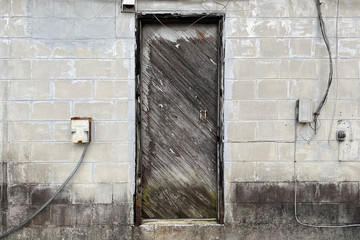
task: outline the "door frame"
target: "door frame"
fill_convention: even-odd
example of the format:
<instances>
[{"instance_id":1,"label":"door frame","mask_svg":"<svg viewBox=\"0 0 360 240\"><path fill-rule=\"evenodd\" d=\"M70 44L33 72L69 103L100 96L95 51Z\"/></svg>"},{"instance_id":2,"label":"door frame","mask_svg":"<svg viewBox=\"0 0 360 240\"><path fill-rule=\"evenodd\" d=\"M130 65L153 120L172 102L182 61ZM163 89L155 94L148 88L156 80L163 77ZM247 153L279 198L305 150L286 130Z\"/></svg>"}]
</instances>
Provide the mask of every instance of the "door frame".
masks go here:
<instances>
[{"instance_id":1,"label":"door frame","mask_svg":"<svg viewBox=\"0 0 360 240\"><path fill-rule=\"evenodd\" d=\"M218 196L217 203L217 221L220 225L224 223L224 174L223 145L224 133L223 122L224 116L223 112L224 80L224 55L223 34L224 16L219 14L194 14L190 15L166 14L142 14L140 13L136 15L136 46L137 46L135 54L136 61L135 74L135 91L136 131L135 142L136 146L135 157L135 182L134 205L134 222L137 227L142 224L141 210L142 200L142 196L141 181L142 177L141 148L141 108L140 103L141 75L141 67L140 58L142 42L142 23L159 23L158 19L163 23L189 23L189 26L195 23L217 23L218 25L218 91L217 142L217 192ZM179 219L181 222L183 219Z\"/></svg>"}]
</instances>

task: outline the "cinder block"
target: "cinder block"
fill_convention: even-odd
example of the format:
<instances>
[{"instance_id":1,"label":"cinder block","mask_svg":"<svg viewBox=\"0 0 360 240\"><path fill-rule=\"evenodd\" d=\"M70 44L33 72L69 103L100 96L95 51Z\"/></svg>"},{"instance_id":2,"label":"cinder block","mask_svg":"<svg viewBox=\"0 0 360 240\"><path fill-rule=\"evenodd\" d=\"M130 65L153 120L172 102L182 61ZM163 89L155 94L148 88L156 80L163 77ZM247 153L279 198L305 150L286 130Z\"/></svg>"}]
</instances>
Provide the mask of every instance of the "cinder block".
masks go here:
<instances>
[{"instance_id":1,"label":"cinder block","mask_svg":"<svg viewBox=\"0 0 360 240\"><path fill-rule=\"evenodd\" d=\"M357 18L360 14L360 3L356 0L348 0L350 1L340 2L339 3L339 17L343 17L350 18L350 17Z\"/></svg>"},{"instance_id":2,"label":"cinder block","mask_svg":"<svg viewBox=\"0 0 360 240\"><path fill-rule=\"evenodd\" d=\"M274 38L262 38L264 39L259 39L259 57L268 58L285 58L289 57L289 40L285 38L284 39Z\"/></svg>"},{"instance_id":3,"label":"cinder block","mask_svg":"<svg viewBox=\"0 0 360 240\"><path fill-rule=\"evenodd\" d=\"M278 60L272 59L265 59L261 60L255 59L247 59L245 60L237 60L234 64L233 71L233 75L235 79L248 78L274 78L272 79L279 77L280 74L286 74L284 73L279 73L280 63L282 63Z\"/></svg>"},{"instance_id":4,"label":"cinder block","mask_svg":"<svg viewBox=\"0 0 360 240\"><path fill-rule=\"evenodd\" d=\"M32 119L37 120L66 120L70 119L70 104L67 102L37 102L33 104L33 106Z\"/></svg>"},{"instance_id":5,"label":"cinder block","mask_svg":"<svg viewBox=\"0 0 360 240\"><path fill-rule=\"evenodd\" d=\"M80 102L82 103L75 103L74 106L74 114L77 116L89 116L96 120L110 120L114 118L114 104L111 102L96 102L84 103Z\"/></svg>"},{"instance_id":6,"label":"cinder block","mask_svg":"<svg viewBox=\"0 0 360 240\"><path fill-rule=\"evenodd\" d=\"M327 2L323 4L321 4L321 9L323 17L334 17L336 16L337 8L337 2L335 1L330 1L328 2Z\"/></svg>"},{"instance_id":7,"label":"cinder block","mask_svg":"<svg viewBox=\"0 0 360 240\"><path fill-rule=\"evenodd\" d=\"M14 121L29 120L30 116L30 103L28 102L8 102L7 105L7 119L10 121Z\"/></svg>"},{"instance_id":8,"label":"cinder block","mask_svg":"<svg viewBox=\"0 0 360 240\"><path fill-rule=\"evenodd\" d=\"M271 162L269 163L257 163L255 168L256 174L256 178L258 181L275 182L288 181L292 181L293 179L294 168L293 167L294 162Z\"/></svg>"},{"instance_id":9,"label":"cinder block","mask_svg":"<svg viewBox=\"0 0 360 240\"><path fill-rule=\"evenodd\" d=\"M133 14L121 13L117 13L116 24L116 36L117 38L122 37L135 38L135 17Z\"/></svg>"},{"instance_id":10,"label":"cinder block","mask_svg":"<svg viewBox=\"0 0 360 240\"><path fill-rule=\"evenodd\" d=\"M31 77L31 62L27 60L12 60L10 61L9 62L9 78L14 79L24 79L29 80Z\"/></svg>"},{"instance_id":11,"label":"cinder block","mask_svg":"<svg viewBox=\"0 0 360 240\"><path fill-rule=\"evenodd\" d=\"M96 99L109 99L113 98L122 99L126 99L128 96L128 82L126 81L97 81L96 84L96 93L95 95Z\"/></svg>"},{"instance_id":12,"label":"cinder block","mask_svg":"<svg viewBox=\"0 0 360 240\"><path fill-rule=\"evenodd\" d=\"M10 174L10 178L11 182L16 184L19 183L50 183L51 181L51 172L53 165L49 164L11 164L9 167Z\"/></svg>"},{"instance_id":13,"label":"cinder block","mask_svg":"<svg viewBox=\"0 0 360 240\"><path fill-rule=\"evenodd\" d=\"M316 16L317 12L316 8L315 1L312 1L305 5L301 2L297 0L289 0L289 16L292 17L312 17Z\"/></svg>"},{"instance_id":14,"label":"cinder block","mask_svg":"<svg viewBox=\"0 0 360 240\"><path fill-rule=\"evenodd\" d=\"M76 207L71 205L51 205L50 215L51 214L50 224L57 226L74 226L76 222L76 214L74 214L76 209Z\"/></svg>"},{"instance_id":15,"label":"cinder block","mask_svg":"<svg viewBox=\"0 0 360 240\"><path fill-rule=\"evenodd\" d=\"M9 95L9 99L12 100L40 100L49 99L50 97L50 82L46 81L42 81L26 80L25 81L19 80L12 80L10 83Z\"/></svg>"},{"instance_id":16,"label":"cinder block","mask_svg":"<svg viewBox=\"0 0 360 240\"><path fill-rule=\"evenodd\" d=\"M313 181L322 182L320 181L327 182L336 182L338 179L338 172L339 164L335 162L299 162L297 165L297 179L300 181Z\"/></svg>"},{"instance_id":17,"label":"cinder block","mask_svg":"<svg viewBox=\"0 0 360 240\"><path fill-rule=\"evenodd\" d=\"M358 40L356 39L340 39L338 43L339 43L339 57L342 58L357 58L359 55L359 48L360 44Z\"/></svg>"},{"instance_id":18,"label":"cinder block","mask_svg":"<svg viewBox=\"0 0 360 240\"><path fill-rule=\"evenodd\" d=\"M131 208L130 210L128 209L132 207L131 206L126 204L117 205L113 205L107 204L109 205L98 205L94 206L94 217L93 219L95 224L100 225L126 225L130 224Z\"/></svg>"},{"instance_id":19,"label":"cinder block","mask_svg":"<svg viewBox=\"0 0 360 240\"><path fill-rule=\"evenodd\" d=\"M66 122L59 122L53 123L53 127L54 139L56 141L62 141L69 142L71 141L70 126L70 122L68 121Z\"/></svg>"},{"instance_id":20,"label":"cinder block","mask_svg":"<svg viewBox=\"0 0 360 240\"><path fill-rule=\"evenodd\" d=\"M72 76L73 62L70 60L37 60L32 62L32 79L36 80L45 79L52 79L71 78Z\"/></svg>"},{"instance_id":21,"label":"cinder block","mask_svg":"<svg viewBox=\"0 0 360 240\"><path fill-rule=\"evenodd\" d=\"M86 163L82 163L76 173L73 177L70 182L70 184L89 184L93 182L92 177L92 164ZM64 182L73 170L75 168L76 164L70 163L72 164L65 163L67 164L59 163L54 163L53 165L57 167L53 169L53 176L52 183L58 183L60 184Z\"/></svg>"},{"instance_id":22,"label":"cinder block","mask_svg":"<svg viewBox=\"0 0 360 240\"><path fill-rule=\"evenodd\" d=\"M52 143L46 142L34 142L32 143L31 144L31 153L30 157L32 162L50 162L51 160L51 151L53 150Z\"/></svg>"},{"instance_id":23,"label":"cinder block","mask_svg":"<svg viewBox=\"0 0 360 240\"><path fill-rule=\"evenodd\" d=\"M278 77L283 78L295 78L299 79L308 78L306 79L312 78L316 78L318 77L317 66L317 61L315 60L307 60L304 59L300 60L294 60L282 61L281 64L279 71Z\"/></svg>"},{"instance_id":24,"label":"cinder block","mask_svg":"<svg viewBox=\"0 0 360 240\"><path fill-rule=\"evenodd\" d=\"M253 142L249 143L230 143L230 148L231 160L235 162L240 161L273 161L277 160L277 147L275 142Z\"/></svg>"},{"instance_id":25,"label":"cinder block","mask_svg":"<svg viewBox=\"0 0 360 240\"><path fill-rule=\"evenodd\" d=\"M297 142L297 146L296 157L297 161L321 161L334 162L338 160L338 150L336 146L336 143L329 143L326 141L322 141L324 142L319 141L315 142L315 141L308 143L304 141L299 141ZM302 138L299 132L299 137L298 139L302 140ZM304 139L306 137L305 133L304 135Z\"/></svg>"},{"instance_id":26,"label":"cinder block","mask_svg":"<svg viewBox=\"0 0 360 240\"><path fill-rule=\"evenodd\" d=\"M260 17L258 18L269 17L288 17L289 15L289 1L287 0L271 0L269 1L262 1L257 3L256 8L254 8L254 17Z\"/></svg>"},{"instance_id":27,"label":"cinder block","mask_svg":"<svg viewBox=\"0 0 360 240\"><path fill-rule=\"evenodd\" d=\"M318 28L314 27L319 25L316 18L315 17L316 15L311 18L297 18L296 20L292 19L284 19L283 21L284 27L286 26L288 30L289 34L285 34L288 36L305 38L303 37L313 37L320 36L321 33L316 33Z\"/></svg>"},{"instance_id":28,"label":"cinder block","mask_svg":"<svg viewBox=\"0 0 360 240\"><path fill-rule=\"evenodd\" d=\"M109 38L113 39L115 36L115 22L113 17L109 18L105 17L101 17L103 18L87 19L76 19L75 22L75 39L84 39L105 38ZM85 7L84 9L89 9L89 7Z\"/></svg>"},{"instance_id":29,"label":"cinder block","mask_svg":"<svg viewBox=\"0 0 360 240\"><path fill-rule=\"evenodd\" d=\"M94 165L94 174L95 182L102 183L126 182L130 182L129 176L129 166L128 164L108 163L103 163L99 164Z\"/></svg>"},{"instance_id":30,"label":"cinder block","mask_svg":"<svg viewBox=\"0 0 360 240\"><path fill-rule=\"evenodd\" d=\"M256 97L256 81L254 80L252 81L226 81L225 94L225 99L234 100L238 100L255 99Z\"/></svg>"},{"instance_id":31,"label":"cinder block","mask_svg":"<svg viewBox=\"0 0 360 240\"><path fill-rule=\"evenodd\" d=\"M336 103L337 105L335 114L335 118L338 119L358 119L359 117L359 104L357 100L352 101L344 101L340 100Z\"/></svg>"},{"instance_id":32,"label":"cinder block","mask_svg":"<svg viewBox=\"0 0 360 240\"><path fill-rule=\"evenodd\" d=\"M118 142L129 141L129 124L126 122L94 122L95 128L94 140L99 141L116 141Z\"/></svg>"},{"instance_id":33,"label":"cinder block","mask_svg":"<svg viewBox=\"0 0 360 240\"><path fill-rule=\"evenodd\" d=\"M32 142L31 155L31 160L34 162L60 162L58 161L65 162L72 162L73 158L73 146L70 142L66 143L55 142L34 142L33 144Z\"/></svg>"},{"instance_id":34,"label":"cinder block","mask_svg":"<svg viewBox=\"0 0 360 240\"><path fill-rule=\"evenodd\" d=\"M234 110L238 120L266 120L277 119L277 102L275 101L238 101L237 104L236 109L234 106L233 112Z\"/></svg>"},{"instance_id":35,"label":"cinder block","mask_svg":"<svg viewBox=\"0 0 360 240\"><path fill-rule=\"evenodd\" d=\"M286 120L290 120L295 119L295 112L296 100L281 100L283 101L278 101L278 119Z\"/></svg>"},{"instance_id":36,"label":"cinder block","mask_svg":"<svg viewBox=\"0 0 360 240\"><path fill-rule=\"evenodd\" d=\"M101 60L77 60L75 63L75 67L76 77L82 79L86 78L87 79L96 79L100 78L105 79L130 79L130 74L129 70L131 66L130 60L126 59L108 60Z\"/></svg>"},{"instance_id":37,"label":"cinder block","mask_svg":"<svg viewBox=\"0 0 360 240\"><path fill-rule=\"evenodd\" d=\"M115 204L124 203L128 203L132 201L132 193L130 192L129 183L114 183L113 186L113 201Z\"/></svg>"},{"instance_id":38,"label":"cinder block","mask_svg":"<svg viewBox=\"0 0 360 240\"><path fill-rule=\"evenodd\" d=\"M10 205L26 205L30 203L29 198L29 194L30 188L28 185L22 184L16 184L18 185L13 185L9 187L8 188L8 200Z\"/></svg>"},{"instance_id":39,"label":"cinder block","mask_svg":"<svg viewBox=\"0 0 360 240\"><path fill-rule=\"evenodd\" d=\"M0 58L8 58L10 54L10 48L12 40L4 39L0 39Z\"/></svg>"},{"instance_id":40,"label":"cinder block","mask_svg":"<svg viewBox=\"0 0 360 240\"><path fill-rule=\"evenodd\" d=\"M338 170L338 180L341 181L360 181L360 178L359 173L360 167L358 162L343 162L339 165Z\"/></svg>"},{"instance_id":41,"label":"cinder block","mask_svg":"<svg viewBox=\"0 0 360 240\"><path fill-rule=\"evenodd\" d=\"M113 161L118 162L131 162L133 158L134 160L135 154L135 144L113 144L113 151L112 149L113 155Z\"/></svg>"},{"instance_id":42,"label":"cinder block","mask_svg":"<svg viewBox=\"0 0 360 240\"><path fill-rule=\"evenodd\" d=\"M92 98L93 86L93 82L91 81L74 81L65 80L61 81L56 81L54 82L55 86L55 98L64 99L85 99Z\"/></svg>"},{"instance_id":43,"label":"cinder block","mask_svg":"<svg viewBox=\"0 0 360 240\"><path fill-rule=\"evenodd\" d=\"M90 226L92 225L93 207L88 205L76 205L76 211L75 209L76 217L76 225L79 226Z\"/></svg>"},{"instance_id":44,"label":"cinder block","mask_svg":"<svg viewBox=\"0 0 360 240\"><path fill-rule=\"evenodd\" d=\"M236 58L251 57L256 57L257 55L257 40L255 39L230 39L226 41L227 43L225 47L225 52L226 50L225 56L228 58L232 57Z\"/></svg>"},{"instance_id":45,"label":"cinder block","mask_svg":"<svg viewBox=\"0 0 360 240\"><path fill-rule=\"evenodd\" d=\"M112 185L110 184L74 184L72 185L73 189L73 198L74 204L108 204L112 203Z\"/></svg>"},{"instance_id":46,"label":"cinder block","mask_svg":"<svg viewBox=\"0 0 360 240\"><path fill-rule=\"evenodd\" d=\"M54 0L45 1L43 0L33 0L31 6L30 4L32 15L35 17L52 17L54 14Z\"/></svg>"},{"instance_id":47,"label":"cinder block","mask_svg":"<svg viewBox=\"0 0 360 240\"><path fill-rule=\"evenodd\" d=\"M343 38L355 38L359 37L360 31L358 27L359 26L359 22L360 20L357 18L351 18L345 17L347 18L339 18L338 23L339 29L338 33L338 37Z\"/></svg>"},{"instance_id":48,"label":"cinder block","mask_svg":"<svg viewBox=\"0 0 360 240\"><path fill-rule=\"evenodd\" d=\"M49 123L36 123L16 122L11 122L13 123L9 123L9 140L12 141L39 141L51 140L51 127Z\"/></svg>"},{"instance_id":49,"label":"cinder block","mask_svg":"<svg viewBox=\"0 0 360 240\"><path fill-rule=\"evenodd\" d=\"M231 18L227 23L225 27L228 31L226 31L226 37L240 37L244 36L251 37L272 37L285 36L289 36L291 27L290 24L292 22L287 19L271 18L252 18L246 17L248 18Z\"/></svg>"},{"instance_id":50,"label":"cinder block","mask_svg":"<svg viewBox=\"0 0 360 240\"><path fill-rule=\"evenodd\" d=\"M116 102L115 103L115 113L116 119L121 120L134 120L135 118L135 117L129 114L129 105L133 107L132 108L133 112L135 109L135 104L134 102L122 101L118 101Z\"/></svg>"},{"instance_id":51,"label":"cinder block","mask_svg":"<svg viewBox=\"0 0 360 240\"><path fill-rule=\"evenodd\" d=\"M227 135L226 133L225 139L229 141L251 141L255 140L256 126L256 122L230 122L227 124L226 131Z\"/></svg>"},{"instance_id":52,"label":"cinder block","mask_svg":"<svg viewBox=\"0 0 360 240\"><path fill-rule=\"evenodd\" d=\"M10 142L12 143L8 145L8 151L4 154L6 154L7 160L11 161L12 162L29 162L31 159L31 143L27 142Z\"/></svg>"},{"instance_id":53,"label":"cinder block","mask_svg":"<svg viewBox=\"0 0 360 240\"><path fill-rule=\"evenodd\" d=\"M32 36L33 38L42 39L74 39L75 33L75 20L71 18L33 18L32 21L32 28L33 26ZM59 29L63 29L60 32Z\"/></svg>"},{"instance_id":54,"label":"cinder block","mask_svg":"<svg viewBox=\"0 0 360 240\"><path fill-rule=\"evenodd\" d=\"M7 222L8 226L12 226L14 227L19 225L27 215L28 212L30 212L29 207L28 205L15 205L17 206L10 207L7 212Z\"/></svg>"},{"instance_id":55,"label":"cinder block","mask_svg":"<svg viewBox=\"0 0 360 240\"><path fill-rule=\"evenodd\" d=\"M114 43L113 41L112 47L109 51L105 53L106 56L110 58L134 58L135 56L135 49L136 43L135 39L131 38L125 38L123 39L117 39Z\"/></svg>"},{"instance_id":56,"label":"cinder block","mask_svg":"<svg viewBox=\"0 0 360 240\"><path fill-rule=\"evenodd\" d=\"M12 79L16 80L21 79L30 79L31 77L31 62L27 60L0 60L0 65L1 69L5 69L4 70L0 72L0 78L5 79Z\"/></svg>"},{"instance_id":57,"label":"cinder block","mask_svg":"<svg viewBox=\"0 0 360 240\"><path fill-rule=\"evenodd\" d=\"M285 80L276 79L278 80L273 80L267 79L269 80L259 80L257 90L258 88L258 98L263 99L285 99L287 98L288 88L288 82L289 81Z\"/></svg>"},{"instance_id":58,"label":"cinder block","mask_svg":"<svg viewBox=\"0 0 360 240\"><path fill-rule=\"evenodd\" d=\"M241 182L249 182L254 181L256 180L255 167L256 163L244 162L235 162L231 163L231 175L228 180L230 181Z\"/></svg>"},{"instance_id":59,"label":"cinder block","mask_svg":"<svg viewBox=\"0 0 360 240\"><path fill-rule=\"evenodd\" d=\"M35 46L35 45L31 40L25 39L14 39L11 41L10 50L10 56L13 58L33 58L35 57L37 52Z\"/></svg>"},{"instance_id":60,"label":"cinder block","mask_svg":"<svg viewBox=\"0 0 360 240\"><path fill-rule=\"evenodd\" d=\"M75 62L76 77L79 78L107 78L111 77L111 73L112 71L111 66L111 62L110 61L98 60L79 60Z\"/></svg>"},{"instance_id":61,"label":"cinder block","mask_svg":"<svg viewBox=\"0 0 360 240\"><path fill-rule=\"evenodd\" d=\"M50 17L59 18L75 18L80 17L79 15L90 10L94 10L94 6L92 4L92 7L82 5L81 8L79 5L85 1L53 1L51 5L49 6L53 11L49 13L53 15ZM40 12L40 14L44 14L44 10L43 12ZM78 10L79 14L76 14ZM86 16L82 15L80 15L84 17Z\"/></svg>"},{"instance_id":62,"label":"cinder block","mask_svg":"<svg viewBox=\"0 0 360 240\"><path fill-rule=\"evenodd\" d=\"M358 79L359 77L359 59L354 60L350 59L342 60L342 59L337 61L338 67L337 65L338 77L341 78L353 78Z\"/></svg>"},{"instance_id":63,"label":"cinder block","mask_svg":"<svg viewBox=\"0 0 360 240\"><path fill-rule=\"evenodd\" d=\"M316 99L318 93L315 90L317 86L317 84L314 80L300 79L299 80L289 81L289 98L292 99L296 100L301 98Z\"/></svg>"},{"instance_id":64,"label":"cinder block","mask_svg":"<svg viewBox=\"0 0 360 240\"><path fill-rule=\"evenodd\" d=\"M110 162L114 160L113 157L114 157L113 150L114 147L112 143L103 143L93 142L88 148L86 157L84 160L85 162L90 163L95 163Z\"/></svg>"},{"instance_id":65,"label":"cinder block","mask_svg":"<svg viewBox=\"0 0 360 240\"><path fill-rule=\"evenodd\" d=\"M278 143L278 161L285 162L293 162L294 160L294 143Z\"/></svg>"},{"instance_id":66,"label":"cinder block","mask_svg":"<svg viewBox=\"0 0 360 240\"><path fill-rule=\"evenodd\" d=\"M0 0L0 16L2 17L9 16L11 4L11 2L7 0Z\"/></svg>"},{"instance_id":67,"label":"cinder block","mask_svg":"<svg viewBox=\"0 0 360 240\"><path fill-rule=\"evenodd\" d=\"M32 26L31 22L32 23L30 18L16 17L14 17L6 18L5 17L0 20L0 37L29 37L31 36Z\"/></svg>"},{"instance_id":68,"label":"cinder block","mask_svg":"<svg viewBox=\"0 0 360 240\"><path fill-rule=\"evenodd\" d=\"M295 134L294 121L267 121L265 122L258 122L257 125L256 136L256 140L263 141L292 141L296 138L294 136Z\"/></svg>"},{"instance_id":69,"label":"cinder block","mask_svg":"<svg viewBox=\"0 0 360 240\"><path fill-rule=\"evenodd\" d=\"M30 16L30 13L29 13L31 1L25 0L13 0L11 6L11 10L12 16Z\"/></svg>"},{"instance_id":70,"label":"cinder block","mask_svg":"<svg viewBox=\"0 0 360 240\"><path fill-rule=\"evenodd\" d=\"M0 37L5 37L7 34L7 30L8 24L6 20L6 18L2 18L1 20L0 18Z\"/></svg>"},{"instance_id":71,"label":"cinder block","mask_svg":"<svg viewBox=\"0 0 360 240\"><path fill-rule=\"evenodd\" d=\"M319 38L315 38L312 40L313 46L313 53L315 57L315 58L326 59L326 60L328 64L326 65L329 65L329 59L328 61L329 56L327 48L322 37L317 37ZM335 58L336 56L336 42L334 38L330 38L329 41L332 57ZM321 34L320 32L319 35Z\"/></svg>"},{"instance_id":72,"label":"cinder block","mask_svg":"<svg viewBox=\"0 0 360 240\"><path fill-rule=\"evenodd\" d=\"M313 56L312 53L312 39L310 38L293 38L291 39L290 40L290 57L297 58L310 58Z\"/></svg>"}]
</instances>

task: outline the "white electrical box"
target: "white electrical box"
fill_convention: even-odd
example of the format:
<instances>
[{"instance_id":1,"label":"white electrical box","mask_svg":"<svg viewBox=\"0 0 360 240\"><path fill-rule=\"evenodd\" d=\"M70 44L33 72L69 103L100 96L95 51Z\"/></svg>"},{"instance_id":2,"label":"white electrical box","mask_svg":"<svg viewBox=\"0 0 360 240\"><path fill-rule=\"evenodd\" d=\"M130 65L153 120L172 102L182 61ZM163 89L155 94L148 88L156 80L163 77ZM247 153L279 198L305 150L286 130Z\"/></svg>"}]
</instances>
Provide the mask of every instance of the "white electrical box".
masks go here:
<instances>
[{"instance_id":1,"label":"white electrical box","mask_svg":"<svg viewBox=\"0 0 360 240\"><path fill-rule=\"evenodd\" d=\"M135 8L136 4L136 0L122 0L122 12L127 13L133 13L137 10Z\"/></svg>"},{"instance_id":2,"label":"white electrical box","mask_svg":"<svg viewBox=\"0 0 360 240\"><path fill-rule=\"evenodd\" d=\"M74 143L89 143L91 140L91 124L92 118L86 117L74 117L72 118L71 119L71 141Z\"/></svg>"},{"instance_id":3,"label":"white electrical box","mask_svg":"<svg viewBox=\"0 0 360 240\"><path fill-rule=\"evenodd\" d=\"M298 109L298 121L301 123L310 123L313 121L312 102L310 99L299 99L297 103Z\"/></svg>"}]
</instances>

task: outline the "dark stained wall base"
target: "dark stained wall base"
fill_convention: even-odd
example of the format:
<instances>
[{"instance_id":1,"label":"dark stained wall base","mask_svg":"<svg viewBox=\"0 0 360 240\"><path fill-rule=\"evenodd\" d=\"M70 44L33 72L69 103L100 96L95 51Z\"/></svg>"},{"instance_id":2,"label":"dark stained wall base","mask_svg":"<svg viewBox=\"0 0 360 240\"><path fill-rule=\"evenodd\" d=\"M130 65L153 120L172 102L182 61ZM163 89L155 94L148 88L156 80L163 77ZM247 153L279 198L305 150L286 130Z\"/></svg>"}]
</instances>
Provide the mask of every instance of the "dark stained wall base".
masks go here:
<instances>
[{"instance_id":1,"label":"dark stained wall base","mask_svg":"<svg viewBox=\"0 0 360 240\"><path fill-rule=\"evenodd\" d=\"M133 208L131 203L124 203L100 204L90 203L73 204L67 189L55 202L48 207L25 228L12 235L8 239L70 239L210 239L316 239L359 239L360 233L360 227L331 229L327 228L311 228L302 226L295 221L294 214L294 184L286 182L270 183L252 183L231 183L231 199L225 205L225 224L199 225L144 225L137 227L132 225ZM314 224L333 224L360 223L359 184L355 182L330 183L302 182L298 184L298 218L305 223ZM25 215L30 214L54 191L52 187L39 187L32 185L16 185L9 187L9 209L7 215L7 223L9 227L14 226L24 219Z\"/></svg>"}]
</instances>

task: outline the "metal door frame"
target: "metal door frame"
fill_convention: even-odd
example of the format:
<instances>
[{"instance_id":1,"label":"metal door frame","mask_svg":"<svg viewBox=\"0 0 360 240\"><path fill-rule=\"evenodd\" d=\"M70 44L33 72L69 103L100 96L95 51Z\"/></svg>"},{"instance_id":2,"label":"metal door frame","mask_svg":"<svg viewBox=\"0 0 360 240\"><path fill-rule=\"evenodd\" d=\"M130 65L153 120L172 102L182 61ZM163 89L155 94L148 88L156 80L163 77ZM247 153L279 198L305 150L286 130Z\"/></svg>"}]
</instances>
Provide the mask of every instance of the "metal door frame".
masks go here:
<instances>
[{"instance_id":1,"label":"metal door frame","mask_svg":"<svg viewBox=\"0 0 360 240\"><path fill-rule=\"evenodd\" d=\"M136 14L136 44L137 46L135 55L136 57L136 67L135 71L136 75L135 92L136 127L136 138L135 142L136 146L135 161L135 183L134 206L135 213L134 216L134 223L138 226L142 224L141 209L142 199L141 178L142 180L141 157L141 108L140 95L141 79L140 75L141 71L140 57L142 42L142 23L159 23L158 19L163 23L189 23L189 26L195 23L218 23L218 98L217 137L217 192L217 223L224 224L224 175L223 146L224 133L223 128L223 107L224 85L224 76L223 72L224 66L224 57L223 32L224 16L216 14L198 15L199 14L187 15L159 14Z\"/></svg>"}]
</instances>

